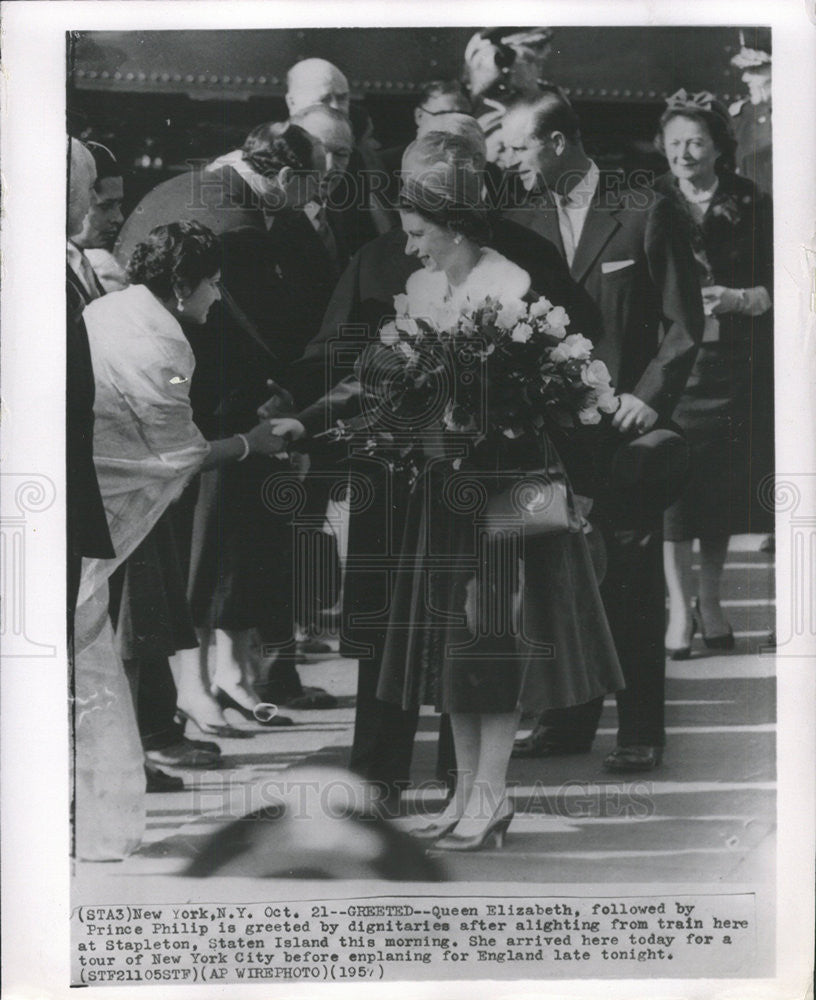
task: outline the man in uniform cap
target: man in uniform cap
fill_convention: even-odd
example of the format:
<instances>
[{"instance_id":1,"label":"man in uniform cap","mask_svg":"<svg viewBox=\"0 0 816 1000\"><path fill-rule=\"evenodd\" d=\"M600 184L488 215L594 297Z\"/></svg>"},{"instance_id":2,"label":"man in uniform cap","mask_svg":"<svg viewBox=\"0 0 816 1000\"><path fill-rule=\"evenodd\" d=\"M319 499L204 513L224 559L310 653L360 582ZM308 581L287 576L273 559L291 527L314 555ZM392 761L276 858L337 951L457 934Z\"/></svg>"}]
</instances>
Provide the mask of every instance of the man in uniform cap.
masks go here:
<instances>
[{"instance_id":1,"label":"man in uniform cap","mask_svg":"<svg viewBox=\"0 0 816 1000\"><path fill-rule=\"evenodd\" d=\"M507 166L504 156L505 145L502 132L502 123L508 104L521 99L535 99L543 82L543 67L551 51L552 29L543 27L497 27L483 29L471 37L464 52L464 76L478 119L487 139L489 161L503 168Z\"/></svg>"},{"instance_id":2,"label":"man in uniform cap","mask_svg":"<svg viewBox=\"0 0 816 1000\"><path fill-rule=\"evenodd\" d=\"M772 143L771 124L772 96L771 92L772 72L769 29L758 28L740 31L741 50L731 59L731 64L742 71L742 80L749 88L749 97L734 102L729 108L737 141L737 162L738 172L752 180L763 193L772 196Z\"/></svg>"}]
</instances>

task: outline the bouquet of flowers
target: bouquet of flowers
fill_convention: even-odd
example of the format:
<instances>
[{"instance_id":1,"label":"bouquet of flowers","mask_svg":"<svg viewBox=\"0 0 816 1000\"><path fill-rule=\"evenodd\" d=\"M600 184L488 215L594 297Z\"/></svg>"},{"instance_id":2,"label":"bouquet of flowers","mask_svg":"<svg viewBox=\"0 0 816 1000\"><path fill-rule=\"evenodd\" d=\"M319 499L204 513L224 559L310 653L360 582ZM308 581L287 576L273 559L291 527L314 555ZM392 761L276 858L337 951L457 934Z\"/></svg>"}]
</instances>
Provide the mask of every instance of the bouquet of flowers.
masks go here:
<instances>
[{"instance_id":1,"label":"bouquet of flowers","mask_svg":"<svg viewBox=\"0 0 816 1000\"><path fill-rule=\"evenodd\" d=\"M616 410L618 404L605 363L592 357L592 343L579 333L567 333L570 320L564 308L538 296L500 299L488 296L479 303L459 310L427 303L427 309L412 303L412 316L407 295L395 296L396 317L381 327L378 338L389 355L380 361L381 378L378 397L393 416L409 418L432 407L440 411L444 429L466 433L478 438L511 437L551 424L564 428L596 424Z\"/></svg>"}]
</instances>

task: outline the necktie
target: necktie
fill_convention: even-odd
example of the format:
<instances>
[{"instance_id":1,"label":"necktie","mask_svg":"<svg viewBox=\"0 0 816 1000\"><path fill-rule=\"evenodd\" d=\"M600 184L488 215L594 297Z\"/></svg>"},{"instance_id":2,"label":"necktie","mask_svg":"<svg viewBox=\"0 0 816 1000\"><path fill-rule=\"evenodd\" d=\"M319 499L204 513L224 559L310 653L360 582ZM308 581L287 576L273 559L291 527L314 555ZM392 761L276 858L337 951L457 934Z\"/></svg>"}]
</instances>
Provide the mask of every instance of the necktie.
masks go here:
<instances>
[{"instance_id":1,"label":"necktie","mask_svg":"<svg viewBox=\"0 0 816 1000\"><path fill-rule=\"evenodd\" d=\"M567 262L571 266L573 262L575 254L575 237L569 210L572 204L568 196L559 196L559 224Z\"/></svg>"},{"instance_id":2,"label":"necktie","mask_svg":"<svg viewBox=\"0 0 816 1000\"><path fill-rule=\"evenodd\" d=\"M81 278L87 289L89 294L89 301L92 301L102 296L102 292L100 288L98 279L90 263L84 253L80 253Z\"/></svg>"},{"instance_id":3,"label":"necktie","mask_svg":"<svg viewBox=\"0 0 816 1000\"><path fill-rule=\"evenodd\" d=\"M77 276L84 289L87 304L102 296L104 292L94 271L92 266L82 251L77 247L69 242L68 247L68 259L72 269Z\"/></svg>"},{"instance_id":4,"label":"necktie","mask_svg":"<svg viewBox=\"0 0 816 1000\"><path fill-rule=\"evenodd\" d=\"M318 210L311 218L312 225L320 238L332 261L336 266L338 258L338 253L336 240L327 219L327 214L325 206L321 206Z\"/></svg>"}]
</instances>

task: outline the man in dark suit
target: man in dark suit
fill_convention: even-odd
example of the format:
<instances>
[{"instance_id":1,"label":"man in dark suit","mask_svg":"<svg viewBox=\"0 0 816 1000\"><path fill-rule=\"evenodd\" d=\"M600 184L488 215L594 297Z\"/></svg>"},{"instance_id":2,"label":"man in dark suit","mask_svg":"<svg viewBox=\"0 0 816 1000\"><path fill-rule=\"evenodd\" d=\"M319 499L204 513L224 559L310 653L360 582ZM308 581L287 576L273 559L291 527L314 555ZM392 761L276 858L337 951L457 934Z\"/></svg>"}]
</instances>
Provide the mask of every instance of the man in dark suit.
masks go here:
<instances>
[{"instance_id":1,"label":"man in dark suit","mask_svg":"<svg viewBox=\"0 0 816 1000\"><path fill-rule=\"evenodd\" d=\"M602 175L582 146L578 120L568 101L555 90L512 108L503 125L513 164L530 196L529 204L510 213L511 217L552 241L568 263L572 277L587 292L597 307L601 328L593 337L595 356L606 363L621 402L612 424L624 437L644 433L669 417L689 374L702 335L703 313L692 253L669 203L650 191L624 190L619 177ZM617 696L619 718L618 747L604 761L606 769L621 771L648 770L660 764L664 745L665 617L661 525L633 509L625 522L601 509L596 512L608 546L609 567L601 590L627 685ZM544 756L589 750L602 711L602 698L583 706L546 714L528 739L516 742L516 756Z\"/></svg>"},{"instance_id":2,"label":"man in dark suit","mask_svg":"<svg viewBox=\"0 0 816 1000\"><path fill-rule=\"evenodd\" d=\"M385 463L362 459L355 465L354 474L365 479L371 501L357 510L352 502L349 535L349 560L344 593L344 652L359 661L355 730L350 766L394 795L407 784L418 714L378 700L376 693L388 614L387 602L391 568L397 569L405 499L400 493L399 477L392 477ZM302 406L297 419L281 419L278 432L296 437L316 434L359 412L361 388L353 367L365 345L376 339L383 319L394 315L393 297L404 291L408 277L422 266L415 256L406 256L406 236L401 229L389 232L366 244L353 256L330 301L321 329L291 372L290 388ZM592 305L570 277L562 258L547 240L517 224L497 216L492 221L492 246L531 274L532 288L568 310L576 329L592 332ZM483 152L462 136L433 133L422 141L438 143L438 159L484 161ZM402 170L411 169L409 148Z\"/></svg>"},{"instance_id":3,"label":"man in dark suit","mask_svg":"<svg viewBox=\"0 0 816 1000\"><path fill-rule=\"evenodd\" d=\"M67 232L69 239L66 278L67 313L66 388L66 461L67 593L69 635L73 635L73 618L79 585L82 558L114 558L114 554L93 460L93 438L95 385L90 350L82 312L87 304L102 293L91 266L70 239L81 231L90 206L96 175L94 161L88 149L76 139L70 139Z\"/></svg>"},{"instance_id":4,"label":"man in dark suit","mask_svg":"<svg viewBox=\"0 0 816 1000\"><path fill-rule=\"evenodd\" d=\"M353 147L344 168L346 188L334 202L338 221L342 225L344 240L352 253L362 245L394 224L383 210L380 194L383 168L377 151L369 144L367 148ZM287 72L286 103L293 121L297 121L300 114L318 104L341 114L350 121L351 104L348 80L337 66L321 58L308 58L295 63Z\"/></svg>"}]
</instances>

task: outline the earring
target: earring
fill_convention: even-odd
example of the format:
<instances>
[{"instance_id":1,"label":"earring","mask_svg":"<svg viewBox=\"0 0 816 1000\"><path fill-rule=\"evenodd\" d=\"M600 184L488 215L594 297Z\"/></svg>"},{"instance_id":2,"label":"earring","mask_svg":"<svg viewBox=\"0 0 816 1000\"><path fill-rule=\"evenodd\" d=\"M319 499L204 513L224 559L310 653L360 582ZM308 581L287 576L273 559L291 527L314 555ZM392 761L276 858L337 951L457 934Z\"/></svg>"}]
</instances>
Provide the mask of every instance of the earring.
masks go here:
<instances>
[{"instance_id":1,"label":"earring","mask_svg":"<svg viewBox=\"0 0 816 1000\"><path fill-rule=\"evenodd\" d=\"M183 312L184 310L184 303L181 297L177 297L177 308L178 312Z\"/></svg>"},{"instance_id":2,"label":"earring","mask_svg":"<svg viewBox=\"0 0 816 1000\"><path fill-rule=\"evenodd\" d=\"M453 242L457 245L461 244L462 240L462 236L461 234L457 234L454 239Z\"/></svg>"}]
</instances>

